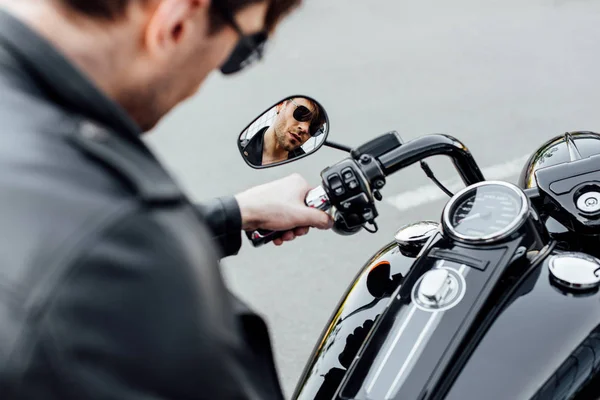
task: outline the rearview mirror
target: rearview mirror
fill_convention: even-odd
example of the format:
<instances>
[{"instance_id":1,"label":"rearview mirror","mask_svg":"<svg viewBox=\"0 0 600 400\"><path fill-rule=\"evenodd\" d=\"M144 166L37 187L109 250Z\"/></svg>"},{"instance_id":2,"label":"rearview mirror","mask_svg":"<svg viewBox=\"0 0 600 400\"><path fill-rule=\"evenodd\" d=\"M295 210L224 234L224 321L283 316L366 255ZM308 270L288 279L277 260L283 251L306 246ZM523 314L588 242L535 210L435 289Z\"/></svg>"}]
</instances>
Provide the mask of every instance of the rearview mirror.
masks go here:
<instances>
[{"instance_id":1,"label":"rearview mirror","mask_svg":"<svg viewBox=\"0 0 600 400\"><path fill-rule=\"evenodd\" d=\"M299 160L319 150L325 142L329 132L329 120L325 109L315 100L309 97L300 95L285 98L272 106L256 118L243 130L238 139L238 148L243 158L250 167L257 169L272 167Z\"/></svg>"}]
</instances>

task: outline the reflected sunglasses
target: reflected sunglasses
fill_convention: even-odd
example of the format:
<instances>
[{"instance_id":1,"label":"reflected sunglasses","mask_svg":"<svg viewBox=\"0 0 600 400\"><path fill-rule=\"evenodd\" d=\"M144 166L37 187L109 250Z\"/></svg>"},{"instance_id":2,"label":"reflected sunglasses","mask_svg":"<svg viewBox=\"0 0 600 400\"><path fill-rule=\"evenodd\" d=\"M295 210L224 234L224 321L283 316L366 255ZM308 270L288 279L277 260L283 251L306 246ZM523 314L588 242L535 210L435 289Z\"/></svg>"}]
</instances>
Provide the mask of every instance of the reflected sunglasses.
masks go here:
<instances>
[{"instance_id":1,"label":"reflected sunglasses","mask_svg":"<svg viewBox=\"0 0 600 400\"><path fill-rule=\"evenodd\" d=\"M257 33L247 35L243 33L239 26L236 22L230 10L223 4L222 0L214 0L212 4L215 8L226 21L239 34L239 40L226 62L220 67L220 71L225 75L229 75L238 72L257 61L263 59L264 48L268 38L267 32L263 30Z\"/></svg>"},{"instance_id":2,"label":"reflected sunglasses","mask_svg":"<svg viewBox=\"0 0 600 400\"><path fill-rule=\"evenodd\" d=\"M292 99L289 100L296 108L293 113L293 117L299 122L307 122L311 120L313 116L311 111L306 107L302 105L299 105Z\"/></svg>"},{"instance_id":3,"label":"reflected sunglasses","mask_svg":"<svg viewBox=\"0 0 600 400\"><path fill-rule=\"evenodd\" d=\"M293 113L293 118L299 122L306 122L311 121L313 117L313 113L306 107L302 105L298 105L293 99L288 100L293 104L296 108ZM309 132L310 130L310 135L314 137L319 136L323 132L321 128L318 124L318 121L313 121L310 125Z\"/></svg>"}]
</instances>

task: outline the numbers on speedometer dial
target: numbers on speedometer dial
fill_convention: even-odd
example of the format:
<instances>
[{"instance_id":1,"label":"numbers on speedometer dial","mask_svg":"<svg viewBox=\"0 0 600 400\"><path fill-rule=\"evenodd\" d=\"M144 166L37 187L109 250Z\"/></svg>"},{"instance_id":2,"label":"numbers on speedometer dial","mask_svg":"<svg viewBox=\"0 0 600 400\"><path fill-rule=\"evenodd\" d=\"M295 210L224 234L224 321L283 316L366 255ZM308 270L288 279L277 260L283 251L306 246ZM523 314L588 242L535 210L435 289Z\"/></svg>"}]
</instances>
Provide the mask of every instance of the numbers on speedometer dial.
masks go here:
<instances>
[{"instance_id":1,"label":"numbers on speedometer dial","mask_svg":"<svg viewBox=\"0 0 600 400\"><path fill-rule=\"evenodd\" d=\"M519 218L523 207L522 200L517 193L508 187L497 185L484 185L471 190L459 199L451 212L450 221L452 230L462 236L475 239L499 235L511 227Z\"/></svg>"}]
</instances>

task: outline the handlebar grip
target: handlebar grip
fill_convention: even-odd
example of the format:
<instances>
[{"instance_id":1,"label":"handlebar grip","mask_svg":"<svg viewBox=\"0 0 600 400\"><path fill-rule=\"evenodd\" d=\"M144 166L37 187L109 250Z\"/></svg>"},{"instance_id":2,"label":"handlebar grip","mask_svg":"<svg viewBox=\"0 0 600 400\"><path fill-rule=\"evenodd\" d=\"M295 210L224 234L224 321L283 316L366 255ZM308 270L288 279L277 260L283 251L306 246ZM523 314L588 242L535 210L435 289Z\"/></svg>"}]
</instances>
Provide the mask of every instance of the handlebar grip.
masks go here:
<instances>
[{"instance_id":1,"label":"handlebar grip","mask_svg":"<svg viewBox=\"0 0 600 400\"><path fill-rule=\"evenodd\" d=\"M279 231L263 230L259 229L252 232L246 232L247 237L252 243L253 247L259 247L271 242L276 239L281 238L285 233L285 231Z\"/></svg>"},{"instance_id":2,"label":"handlebar grip","mask_svg":"<svg viewBox=\"0 0 600 400\"><path fill-rule=\"evenodd\" d=\"M318 186L307 193L305 200L305 204L309 207L315 208L326 212L331 206L328 196L322 186ZM276 231L270 230L258 229L251 232L245 232L254 247L259 247L283 236L286 231Z\"/></svg>"}]
</instances>

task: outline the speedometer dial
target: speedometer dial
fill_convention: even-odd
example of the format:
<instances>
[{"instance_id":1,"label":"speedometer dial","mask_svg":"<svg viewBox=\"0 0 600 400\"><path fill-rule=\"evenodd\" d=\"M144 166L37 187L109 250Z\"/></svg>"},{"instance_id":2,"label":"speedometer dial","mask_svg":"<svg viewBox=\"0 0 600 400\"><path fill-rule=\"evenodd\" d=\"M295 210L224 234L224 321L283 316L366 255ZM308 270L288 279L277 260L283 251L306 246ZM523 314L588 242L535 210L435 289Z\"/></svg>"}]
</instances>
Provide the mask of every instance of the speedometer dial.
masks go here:
<instances>
[{"instance_id":1,"label":"speedometer dial","mask_svg":"<svg viewBox=\"0 0 600 400\"><path fill-rule=\"evenodd\" d=\"M487 181L469 187L454 196L444 211L444 226L447 232L457 240L481 242L498 240L509 235L519 228L526 219L529 208L528 200L520 189L511 184L503 182L491 182Z\"/></svg>"}]
</instances>

